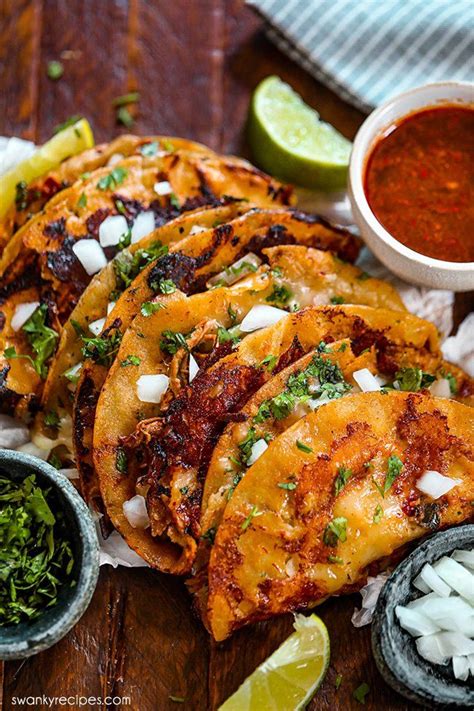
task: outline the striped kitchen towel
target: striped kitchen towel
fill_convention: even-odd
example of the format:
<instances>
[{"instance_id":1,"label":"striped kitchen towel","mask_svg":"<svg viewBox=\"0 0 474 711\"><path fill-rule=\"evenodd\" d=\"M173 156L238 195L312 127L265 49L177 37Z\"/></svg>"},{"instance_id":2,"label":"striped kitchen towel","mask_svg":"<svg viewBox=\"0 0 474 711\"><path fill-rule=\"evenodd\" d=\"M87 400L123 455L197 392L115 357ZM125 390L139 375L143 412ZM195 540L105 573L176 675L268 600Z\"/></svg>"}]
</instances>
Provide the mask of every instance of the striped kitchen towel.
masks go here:
<instances>
[{"instance_id":1,"label":"striped kitchen towel","mask_svg":"<svg viewBox=\"0 0 474 711\"><path fill-rule=\"evenodd\" d=\"M419 85L442 80L472 81L474 77L474 0L247 0L248 4L261 14L267 24L268 35L280 49L343 98L364 111L368 111L383 102L391 96Z\"/></svg>"}]
</instances>

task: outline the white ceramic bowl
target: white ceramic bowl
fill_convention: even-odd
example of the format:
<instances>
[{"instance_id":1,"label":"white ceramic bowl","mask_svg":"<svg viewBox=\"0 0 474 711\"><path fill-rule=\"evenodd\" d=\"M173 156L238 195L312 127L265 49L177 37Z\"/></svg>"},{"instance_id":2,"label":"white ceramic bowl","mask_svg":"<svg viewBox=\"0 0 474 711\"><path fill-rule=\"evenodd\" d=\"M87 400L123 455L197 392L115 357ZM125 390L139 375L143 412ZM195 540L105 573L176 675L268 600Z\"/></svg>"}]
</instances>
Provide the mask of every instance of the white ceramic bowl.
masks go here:
<instances>
[{"instance_id":1,"label":"white ceramic bowl","mask_svg":"<svg viewBox=\"0 0 474 711\"><path fill-rule=\"evenodd\" d=\"M474 262L467 263L438 260L421 254L409 248L398 241L382 226L373 213L367 201L363 185L366 161L376 140L394 122L420 109L447 104L474 105L474 84L459 82L440 82L419 87L394 97L370 114L360 128L355 139L350 161L349 176L349 195L355 220L366 243L384 265L393 272L407 281L429 287L459 291L466 291L474 289Z\"/></svg>"}]
</instances>

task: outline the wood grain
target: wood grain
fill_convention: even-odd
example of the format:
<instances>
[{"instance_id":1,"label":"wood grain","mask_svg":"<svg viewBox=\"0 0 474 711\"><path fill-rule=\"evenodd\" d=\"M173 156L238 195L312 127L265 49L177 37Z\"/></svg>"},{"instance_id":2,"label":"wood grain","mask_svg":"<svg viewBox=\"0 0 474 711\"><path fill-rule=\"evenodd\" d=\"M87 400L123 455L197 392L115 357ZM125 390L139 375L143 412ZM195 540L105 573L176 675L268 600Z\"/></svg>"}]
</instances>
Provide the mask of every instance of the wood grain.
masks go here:
<instances>
[{"instance_id":1,"label":"wood grain","mask_svg":"<svg viewBox=\"0 0 474 711\"><path fill-rule=\"evenodd\" d=\"M222 151L248 155L243 132L251 91L262 78L275 72L290 83L348 138L352 138L364 117L302 71L269 43L256 16L238 0L80 0L0 0L0 135L14 134L41 141L48 137L55 125L75 113L89 117L98 142L126 130L116 124L112 98L133 90L141 93L141 100L133 110L136 117L135 131L140 134L165 133L193 138ZM72 632L52 649L26 661L6 663L3 678L3 708L11 709L13 696L41 695L126 696L132 701L127 708L148 711L185 708L192 710L215 709L285 638L293 628L291 615L243 630L223 644L213 644L194 615L182 581L142 569L114 569L102 568L99 583L90 608ZM358 596L328 601L318 610L329 629L332 647L331 666L322 687L310 706L311 710L356 709L361 706L351 697L355 688L365 680L371 687L365 708L391 711L414 708L383 684L370 653L370 629L356 630L349 621ZM65 68L64 77L55 83L46 77L47 62L60 58ZM457 299L456 319L457 323L473 305L468 295ZM337 674L343 674L343 683L337 692L334 684ZM181 704L170 696L185 699Z\"/></svg>"}]
</instances>

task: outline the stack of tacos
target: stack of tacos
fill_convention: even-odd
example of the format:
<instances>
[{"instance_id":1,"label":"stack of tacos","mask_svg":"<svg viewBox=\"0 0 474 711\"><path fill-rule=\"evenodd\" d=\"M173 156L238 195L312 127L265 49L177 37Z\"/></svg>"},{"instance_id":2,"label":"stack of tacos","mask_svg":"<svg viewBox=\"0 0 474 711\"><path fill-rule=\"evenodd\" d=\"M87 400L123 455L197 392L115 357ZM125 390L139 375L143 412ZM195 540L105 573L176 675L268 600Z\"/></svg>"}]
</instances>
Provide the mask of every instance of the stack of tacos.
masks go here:
<instances>
[{"instance_id":1,"label":"stack of tacos","mask_svg":"<svg viewBox=\"0 0 474 711\"><path fill-rule=\"evenodd\" d=\"M318 603L327 596L360 588L368 573L385 566L412 541L437 528L459 523L471 517L474 486L473 381L462 370L442 360L436 327L407 312L395 288L358 270L359 240L348 230L295 209L291 190L238 158L219 156L202 146L181 139L124 137L65 162L55 174L40 179L28 190L28 218L13 207L0 229L6 247L0 260L2 309L0 398L2 410L31 420L34 440L63 466L77 464L83 497L100 513L104 532L115 528L152 568L185 576L203 620L218 641L249 622ZM453 485L437 498L416 486L430 470Z\"/></svg>"}]
</instances>

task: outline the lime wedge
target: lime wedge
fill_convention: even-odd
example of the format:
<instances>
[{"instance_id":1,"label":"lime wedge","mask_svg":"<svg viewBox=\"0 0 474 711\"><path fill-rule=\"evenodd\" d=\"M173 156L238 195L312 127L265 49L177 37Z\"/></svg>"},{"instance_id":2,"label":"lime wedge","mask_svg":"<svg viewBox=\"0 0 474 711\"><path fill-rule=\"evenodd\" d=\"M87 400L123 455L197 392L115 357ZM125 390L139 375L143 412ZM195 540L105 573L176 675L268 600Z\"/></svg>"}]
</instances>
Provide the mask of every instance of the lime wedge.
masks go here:
<instances>
[{"instance_id":1,"label":"lime wedge","mask_svg":"<svg viewBox=\"0 0 474 711\"><path fill-rule=\"evenodd\" d=\"M304 708L319 687L325 675L329 663L330 653L330 643L327 628L319 617L313 614L308 617L297 615L294 624L295 630L281 646L249 676L233 695L220 707L219 711L262 711L267 708L276 711L297 711Z\"/></svg>"},{"instance_id":2,"label":"lime wedge","mask_svg":"<svg viewBox=\"0 0 474 711\"><path fill-rule=\"evenodd\" d=\"M94 146L94 138L90 125L86 119L80 119L74 124L69 126L55 135L28 158L17 165L11 170L0 177L0 217L3 217L14 202L17 184L23 181L27 184L55 168L65 159Z\"/></svg>"},{"instance_id":3,"label":"lime wedge","mask_svg":"<svg viewBox=\"0 0 474 711\"><path fill-rule=\"evenodd\" d=\"M351 143L330 125L321 121L317 112L310 108L292 88L276 76L270 76L261 82L254 91L250 108L248 127L249 142L257 163L266 171L282 179L305 187L329 190L336 190L345 188L351 147Z\"/></svg>"}]
</instances>

